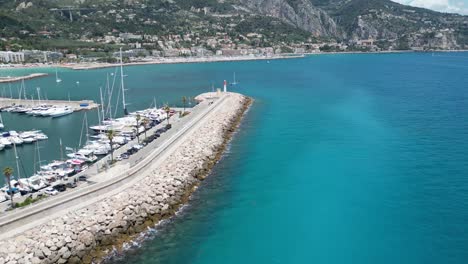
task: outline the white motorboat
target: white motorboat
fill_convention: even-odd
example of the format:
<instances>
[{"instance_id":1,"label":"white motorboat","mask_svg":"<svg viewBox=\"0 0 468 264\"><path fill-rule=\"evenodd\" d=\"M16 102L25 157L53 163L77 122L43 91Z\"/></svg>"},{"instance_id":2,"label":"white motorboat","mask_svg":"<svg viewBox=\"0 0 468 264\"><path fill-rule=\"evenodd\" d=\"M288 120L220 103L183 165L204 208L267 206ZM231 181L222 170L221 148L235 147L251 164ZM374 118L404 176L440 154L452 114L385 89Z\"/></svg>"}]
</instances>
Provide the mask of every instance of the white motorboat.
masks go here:
<instances>
[{"instance_id":1,"label":"white motorboat","mask_svg":"<svg viewBox=\"0 0 468 264\"><path fill-rule=\"evenodd\" d=\"M72 159L79 159L84 161L89 162L91 163L96 161L97 159L97 157L93 155L90 155L88 156L82 153L76 152L75 153L71 153L67 154L67 158L68 157Z\"/></svg>"},{"instance_id":2,"label":"white motorboat","mask_svg":"<svg viewBox=\"0 0 468 264\"><path fill-rule=\"evenodd\" d=\"M42 132L39 130L33 130L31 131L26 131L19 134L19 136L23 139L31 137L35 137L38 134Z\"/></svg>"},{"instance_id":3,"label":"white motorboat","mask_svg":"<svg viewBox=\"0 0 468 264\"><path fill-rule=\"evenodd\" d=\"M28 185L24 184L24 183L13 179L13 180L10 181L11 186L17 188L22 194L31 192L31 190Z\"/></svg>"},{"instance_id":4,"label":"white motorboat","mask_svg":"<svg viewBox=\"0 0 468 264\"><path fill-rule=\"evenodd\" d=\"M13 144L20 145L24 143L24 140L17 136L13 136L9 137L9 139Z\"/></svg>"},{"instance_id":5,"label":"white motorboat","mask_svg":"<svg viewBox=\"0 0 468 264\"><path fill-rule=\"evenodd\" d=\"M48 115L51 116L53 118L64 116L73 113L73 109L66 107L64 108L58 108L50 114Z\"/></svg>"},{"instance_id":6,"label":"white motorboat","mask_svg":"<svg viewBox=\"0 0 468 264\"><path fill-rule=\"evenodd\" d=\"M49 110L49 107L45 106L37 106L39 107L35 107L30 110L26 112L25 113L29 115L38 116L40 116L45 112Z\"/></svg>"},{"instance_id":7,"label":"white motorboat","mask_svg":"<svg viewBox=\"0 0 468 264\"><path fill-rule=\"evenodd\" d=\"M39 133L37 134L33 137L37 140L44 140L48 139L48 136L42 133Z\"/></svg>"},{"instance_id":8,"label":"white motorboat","mask_svg":"<svg viewBox=\"0 0 468 264\"><path fill-rule=\"evenodd\" d=\"M99 146L97 147L96 147L88 149L88 150L92 151L95 155L105 155L109 153L110 151L110 147L106 146Z\"/></svg>"},{"instance_id":9,"label":"white motorboat","mask_svg":"<svg viewBox=\"0 0 468 264\"><path fill-rule=\"evenodd\" d=\"M114 136L113 141L113 143L120 144L118 145L123 145L127 143L131 140L130 138L125 136L120 135L118 136ZM107 144L107 146L110 142L106 134L99 134L91 137L98 139L97 143L93 143L96 144Z\"/></svg>"},{"instance_id":10,"label":"white motorboat","mask_svg":"<svg viewBox=\"0 0 468 264\"><path fill-rule=\"evenodd\" d=\"M42 170L46 172L55 174L63 177L71 174L75 171L74 170L66 161L53 161L53 162L46 165L44 165L40 167L41 169Z\"/></svg>"},{"instance_id":11,"label":"white motorboat","mask_svg":"<svg viewBox=\"0 0 468 264\"><path fill-rule=\"evenodd\" d=\"M41 112L40 115L43 116L49 116L57 110L57 108L56 107L52 107L48 109Z\"/></svg>"},{"instance_id":12,"label":"white motorboat","mask_svg":"<svg viewBox=\"0 0 468 264\"><path fill-rule=\"evenodd\" d=\"M23 139L24 143L28 144L33 143L37 141L37 139L33 137L27 137L29 138L25 138Z\"/></svg>"},{"instance_id":13,"label":"white motorboat","mask_svg":"<svg viewBox=\"0 0 468 264\"><path fill-rule=\"evenodd\" d=\"M38 175L34 175L26 179L21 179L18 181L22 182L30 188L31 190L36 191L40 190L47 187L48 186L46 183L42 178L42 176Z\"/></svg>"},{"instance_id":14,"label":"white motorboat","mask_svg":"<svg viewBox=\"0 0 468 264\"><path fill-rule=\"evenodd\" d=\"M0 138L0 144L4 145L4 147L10 147L12 146L12 142L7 138Z\"/></svg>"}]
</instances>

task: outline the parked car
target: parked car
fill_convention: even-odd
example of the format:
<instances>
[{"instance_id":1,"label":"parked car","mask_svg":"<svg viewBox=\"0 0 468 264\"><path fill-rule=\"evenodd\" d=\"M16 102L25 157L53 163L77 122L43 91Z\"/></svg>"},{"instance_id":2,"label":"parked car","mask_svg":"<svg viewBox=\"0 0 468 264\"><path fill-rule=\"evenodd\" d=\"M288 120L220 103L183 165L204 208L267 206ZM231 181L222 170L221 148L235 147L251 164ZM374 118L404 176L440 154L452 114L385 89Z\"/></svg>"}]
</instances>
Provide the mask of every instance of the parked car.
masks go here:
<instances>
[{"instance_id":1,"label":"parked car","mask_svg":"<svg viewBox=\"0 0 468 264\"><path fill-rule=\"evenodd\" d=\"M49 187L45 189L44 192L44 193L48 195L53 196L58 194L58 191L51 187Z\"/></svg>"},{"instance_id":2,"label":"parked car","mask_svg":"<svg viewBox=\"0 0 468 264\"><path fill-rule=\"evenodd\" d=\"M78 177L78 180L81 181L87 181L87 176L83 175L82 175Z\"/></svg>"},{"instance_id":3,"label":"parked car","mask_svg":"<svg viewBox=\"0 0 468 264\"><path fill-rule=\"evenodd\" d=\"M66 185L64 184L58 184L52 187L59 192L63 192L66 191Z\"/></svg>"},{"instance_id":4,"label":"parked car","mask_svg":"<svg viewBox=\"0 0 468 264\"><path fill-rule=\"evenodd\" d=\"M125 154L121 154L120 157L123 159L128 159L129 157L129 155L128 155L124 153Z\"/></svg>"},{"instance_id":5,"label":"parked car","mask_svg":"<svg viewBox=\"0 0 468 264\"><path fill-rule=\"evenodd\" d=\"M132 148L131 148L126 151L127 152L123 154L127 154L129 156L137 152L139 150Z\"/></svg>"},{"instance_id":6,"label":"parked car","mask_svg":"<svg viewBox=\"0 0 468 264\"><path fill-rule=\"evenodd\" d=\"M77 187L77 184L74 182L70 182L66 184L66 187L69 188L73 188Z\"/></svg>"},{"instance_id":7,"label":"parked car","mask_svg":"<svg viewBox=\"0 0 468 264\"><path fill-rule=\"evenodd\" d=\"M139 150L143 148L143 145L139 144L136 144L132 147L135 149Z\"/></svg>"}]
</instances>

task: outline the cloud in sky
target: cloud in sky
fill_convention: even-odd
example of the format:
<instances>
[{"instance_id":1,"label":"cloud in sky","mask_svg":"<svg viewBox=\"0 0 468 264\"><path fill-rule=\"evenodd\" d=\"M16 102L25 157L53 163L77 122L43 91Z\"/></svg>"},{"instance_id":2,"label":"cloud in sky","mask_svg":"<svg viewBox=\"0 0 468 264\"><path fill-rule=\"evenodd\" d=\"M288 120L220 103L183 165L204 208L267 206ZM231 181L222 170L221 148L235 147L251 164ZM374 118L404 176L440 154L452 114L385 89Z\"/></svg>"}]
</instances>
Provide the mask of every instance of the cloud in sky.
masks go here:
<instances>
[{"instance_id":1,"label":"cloud in sky","mask_svg":"<svg viewBox=\"0 0 468 264\"><path fill-rule=\"evenodd\" d=\"M468 0L392 0L394 1L403 4L430 9L437 11L451 13L457 13L461 14L468 15Z\"/></svg>"}]
</instances>

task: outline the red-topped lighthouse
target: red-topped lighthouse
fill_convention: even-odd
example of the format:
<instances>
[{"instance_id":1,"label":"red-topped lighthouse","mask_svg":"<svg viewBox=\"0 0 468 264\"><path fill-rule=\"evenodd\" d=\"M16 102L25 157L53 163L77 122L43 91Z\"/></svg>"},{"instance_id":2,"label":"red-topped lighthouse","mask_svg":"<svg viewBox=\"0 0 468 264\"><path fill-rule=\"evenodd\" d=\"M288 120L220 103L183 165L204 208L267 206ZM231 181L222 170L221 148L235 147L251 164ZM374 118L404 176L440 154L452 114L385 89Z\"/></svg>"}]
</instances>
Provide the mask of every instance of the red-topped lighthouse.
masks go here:
<instances>
[{"instance_id":1,"label":"red-topped lighthouse","mask_svg":"<svg viewBox=\"0 0 468 264\"><path fill-rule=\"evenodd\" d=\"M228 81L224 80L224 91L226 94L227 90L227 82Z\"/></svg>"}]
</instances>

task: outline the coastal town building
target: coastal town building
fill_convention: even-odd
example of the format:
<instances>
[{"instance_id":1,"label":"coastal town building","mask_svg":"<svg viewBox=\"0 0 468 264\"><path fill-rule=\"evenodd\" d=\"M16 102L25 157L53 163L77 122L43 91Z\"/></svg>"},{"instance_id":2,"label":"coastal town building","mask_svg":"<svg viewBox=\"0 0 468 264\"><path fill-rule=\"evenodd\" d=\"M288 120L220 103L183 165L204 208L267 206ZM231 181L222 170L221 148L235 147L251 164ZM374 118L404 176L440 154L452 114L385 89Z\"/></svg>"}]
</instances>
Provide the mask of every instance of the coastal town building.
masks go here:
<instances>
[{"instance_id":1,"label":"coastal town building","mask_svg":"<svg viewBox=\"0 0 468 264\"><path fill-rule=\"evenodd\" d=\"M3 51L0 51L0 61L6 63L19 63L24 62L25 58L25 54L22 52Z\"/></svg>"}]
</instances>

